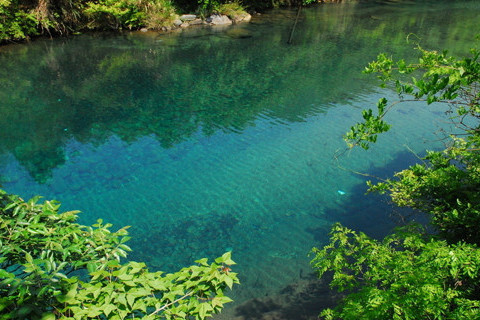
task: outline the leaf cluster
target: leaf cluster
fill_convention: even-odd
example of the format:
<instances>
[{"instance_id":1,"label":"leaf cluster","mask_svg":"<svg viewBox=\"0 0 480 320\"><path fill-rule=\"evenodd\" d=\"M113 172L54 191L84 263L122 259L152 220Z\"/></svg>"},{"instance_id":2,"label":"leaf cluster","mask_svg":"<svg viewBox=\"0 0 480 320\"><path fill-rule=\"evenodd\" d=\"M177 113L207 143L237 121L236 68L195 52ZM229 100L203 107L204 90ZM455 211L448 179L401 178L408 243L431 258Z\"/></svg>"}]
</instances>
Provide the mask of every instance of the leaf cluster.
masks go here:
<instances>
[{"instance_id":1,"label":"leaf cluster","mask_svg":"<svg viewBox=\"0 0 480 320\"><path fill-rule=\"evenodd\" d=\"M469 151L472 144L462 139L454 139L454 144L449 148L440 152L429 151L424 159L424 163L416 164L395 174L395 178L375 185L370 182L370 192L388 193L394 203L400 206L413 208L430 214L432 224L442 237L450 242L465 241L471 243L480 244L480 235L478 231L478 226L480 222L480 200L477 195L480 187L478 154Z\"/></svg>"},{"instance_id":2,"label":"leaf cluster","mask_svg":"<svg viewBox=\"0 0 480 320\"><path fill-rule=\"evenodd\" d=\"M12 40L23 39L39 34L36 27L38 22L34 14L21 8L18 0L0 0L0 42L7 40Z\"/></svg>"},{"instance_id":3,"label":"leaf cluster","mask_svg":"<svg viewBox=\"0 0 480 320\"><path fill-rule=\"evenodd\" d=\"M444 150L438 151L428 151L422 162L396 173L394 177L378 184L368 183L370 192L387 193L396 205L412 208L429 214L435 235L430 235L422 228L411 226L399 230L380 241L337 225L333 227L329 244L321 249L314 248L312 264L321 277L326 271L334 274L331 286L348 293L341 304L333 310L329 309L323 311L322 316L326 319L480 319L480 282L478 278L480 262L480 199L477 194L480 189L480 111L479 107L480 91L480 51L474 48L467 57L458 59L450 56L445 52L428 51L418 47L421 56L416 63L407 63L403 60L395 61L383 53L365 69L367 73L377 73L382 82L382 86L391 85L397 90L400 100L389 105L384 97L378 102L376 113L369 109L363 111L363 122L356 124L344 137L350 147L359 145L365 149L375 142L379 133L386 132L391 127L383 120L389 111L407 101L423 102L421 106L445 104L449 107L447 117L461 132L452 132Z\"/></svg>"},{"instance_id":4,"label":"leaf cluster","mask_svg":"<svg viewBox=\"0 0 480 320\"><path fill-rule=\"evenodd\" d=\"M397 173L394 178L376 185L370 184L370 191L388 192L395 204L413 208L431 214L433 224L442 237L452 242L463 241L480 244L478 228L480 221L480 202L478 195L480 184L479 176L480 160L479 150L480 134L479 127L480 111L479 107L480 53L478 49L471 49L470 56L460 59L448 56L446 52L429 51L418 48L421 53L418 63L406 64L402 59L395 63L385 55L380 55L378 60L369 64L366 72L376 72L385 83L394 83L400 98L400 102L407 100L407 96L416 101L422 101L427 104L442 103L449 105L448 119L461 130L460 134L452 132L444 151L428 151L422 162ZM405 81L401 76L414 74L410 81ZM357 135L360 139L360 146L364 144L361 136ZM359 132L367 135L368 140L368 133L364 130ZM358 128L362 125L369 127L367 123L361 123Z\"/></svg>"},{"instance_id":5,"label":"leaf cluster","mask_svg":"<svg viewBox=\"0 0 480 320\"><path fill-rule=\"evenodd\" d=\"M146 14L138 5L139 1L133 0L123 0L119 1L113 0L99 0L101 1L89 2L85 10L86 15L90 18L89 27L106 27L114 29L119 29L124 26L130 29L141 26Z\"/></svg>"},{"instance_id":6,"label":"leaf cluster","mask_svg":"<svg viewBox=\"0 0 480 320\"><path fill-rule=\"evenodd\" d=\"M142 27L159 28L166 25L171 25L177 16L173 3L169 0L96 0L87 2L83 12L86 16L88 20L87 27L93 29L120 29L124 28L133 29L137 29Z\"/></svg>"},{"instance_id":7,"label":"leaf cluster","mask_svg":"<svg viewBox=\"0 0 480 320\"><path fill-rule=\"evenodd\" d=\"M480 115L479 103L480 99L479 83L480 71L480 50L472 48L469 56L461 59L449 56L447 51L441 52L426 50L418 46L417 49L421 55L416 63L407 63L403 60L394 61L392 57L382 54L378 55L377 59L369 64L365 69L365 73L376 73L382 82L382 88L391 83L398 93L400 100L388 106L385 98L381 98L378 103L376 113L371 108L363 111L364 121L355 125L344 137L350 147L359 145L365 149L369 148L369 143L375 142L378 134L389 130L390 126L383 119L391 108L402 102L409 101L419 101L431 104L435 102L450 105L450 120L468 133L475 134L478 130L478 124L471 124L472 120L478 119Z\"/></svg>"},{"instance_id":8,"label":"leaf cluster","mask_svg":"<svg viewBox=\"0 0 480 320\"><path fill-rule=\"evenodd\" d=\"M464 243L449 245L444 241L424 236L418 226L404 229L380 241L371 238L360 232L355 232L338 224L332 228L330 243L321 249L314 248L312 264L321 277L327 271L333 273L332 287L349 293L335 310L327 309L320 314L326 319L474 319L480 318L480 302L476 299L478 292L478 277L480 270L480 251L477 246Z\"/></svg>"},{"instance_id":9,"label":"leaf cluster","mask_svg":"<svg viewBox=\"0 0 480 320\"><path fill-rule=\"evenodd\" d=\"M109 223L105 224L100 220L92 226L86 226L76 223L78 211L58 213L60 205L56 200L39 203L40 196L27 201L0 189L0 319L92 319L183 319L189 317L196 319L204 319L220 311L225 303L233 301L222 293L239 282L236 274L229 269L234 262L229 251L210 264L206 259L197 260L197 264L174 273L150 272L145 264L132 261L125 263L121 261L130 249L125 243L129 239L126 227L113 232Z\"/></svg>"},{"instance_id":10,"label":"leaf cluster","mask_svg":"<svg viewBox=\"0 0 480 320\"><path fill-rule=\"evenodd\" d=\"M0 0L0 43L6 41L28 39L33 36L42 34L51 36L55 34L63 35L81 31L85 29L131 29L144 27L155 28L172 25L177 16L175 4L170 0L75 0L37 0L33 1L15 0Z\"/></svg>"}]
</instances>

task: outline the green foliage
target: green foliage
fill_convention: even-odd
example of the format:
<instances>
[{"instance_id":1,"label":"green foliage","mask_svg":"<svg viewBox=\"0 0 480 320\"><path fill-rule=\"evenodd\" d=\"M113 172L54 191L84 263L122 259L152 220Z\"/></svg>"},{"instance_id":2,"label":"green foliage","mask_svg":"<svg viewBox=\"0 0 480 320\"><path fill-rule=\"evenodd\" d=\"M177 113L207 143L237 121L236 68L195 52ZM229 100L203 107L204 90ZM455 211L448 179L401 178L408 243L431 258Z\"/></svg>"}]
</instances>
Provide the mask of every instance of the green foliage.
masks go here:
<instances>
[{"instance_id":1,"label":"green foliage","mask_svg":"<svg viewBox=\"0 0 480 320\"><path fill-rule=\"evenodd\" d=\"M92 1L80 0L65 0L55 1L51 0L26 2L17 0L0 0L0 41L24 39L34 35L43 34L66 34L87 28L116 29L126 28L131 29L143 27L158 28L167 25L171 25L176 17L176 9L171 0L96 0Z\"/></svg>"},{"instance_id":2,"label":"green foliage","mask_svg":"<svg viewBox=\"0 0 480 320\"><path fill-rule=\"evenodd\" d=\"M89 27L108 27L114 29L119 29L124 26L130 29L138 27L142 25L142 23L146 16L146 12L138 5L142 2L135 0L101 0L93 2L89 2L85 12L90 19Z\"/></svg>"},{"instance_id":3,"label":"green foliage","mask_svg":"<svg viewBox=\"0 0 480 320\"><path fill-rule=\"evenodd\" d=\"M144 5L145 17L142 24L149 28L154 29L159 29L164 26L172 25L174 20L178 17L176 8L171 0L157 0L153 1L145 1Z\"/></svg>"},{"instance_id":4,"label":"green foliage","mask_svg":"<svg viewBox=\"0 0 480 320\"><path fill-rule=\"evenodd\" d=\"M400 230L380 241L374 240L361 233L357 233L338 225L334 226L329 244L322 249L313 248L314 258L311 262L320 275L328 271L333 272L332 286L342 291L350 292L335 310L323 310L322 315L325 319L480 319L479 281L480 241L480 199L477 194L480 189L480 126L478 122L480 115L480 50L472 49L469 56L461 59L448 56L446 52L439 53L418 48L421 55L416 63L407 63L403 60L395 61L383 53L365 69L367 73L377 72L384 85L393 83L401 100L388 106L385 98L380 99L376 114L370 109L363 111L364 122L354 125L344 138L350 147L358 145L366 149L377 139L377 134L388 131L389 126L383 119L391 108L405 101L421 101L428 105L444 103L449 106L448 118L462 131L452 133L444 151L428 151L423 161L395 174L394 178L375 185L369 181L370 191L388 193L395 204L419 210L429 214L437 237L428 236L424 229L412 228Z\"/></svg>"},{"instance_id":5,"label":"green foliage","mask_svg":"<svg viewBox=\"0 0 480 320\"><path fill-rule=\"evenodd\" d=\"M124 28L133 29L146 26L153 29L157 29L166 25L171 25L176 17L175 8L170 0L100 0L92 2L88 2L87 6L84 11L89 19L88 28L95 28L120 29Z\"/></svg>"},{"instance_id":6,"label":"green foliage","mask_svg":"<svg viewBox=\"0 0 480 320\"><path fill-rule=\"evenodd\" d=\"M24 10L20 7L17 0L0 0L0 42L6 40L16 40L25 39L30 36L38 34L36 27L38 23L35 15Z\"/></svg>"},{"instance_id":7,"label":"green foliage","mask_svg":"<svg viewBox=\"0 0 480 320\"><path fill-rule=\"evenodd\" d=\"M313 248L315 256L312 262L313 267L317 270L320 276L328 271L333 273L332 287L350 293L336 309L324 310L321 315L326 319L377 319L478 319L480 315L480 303L477 299L480 267L480 251L477 246L463 243L449 246L446 242L422 235L423 231L412 227L402 230L380 241L375 240L362 233L355 232L339 225L334 225L331 234L330 243L321 249Z\"/></svg>"},{"instance_id":8,"label":"green foliage","mask_svg":"<svg viewBox=\"0 0 480 320\"><path fill-rule=\"evenodd\" d=\"M199 10L203 15L207 15L217 10L221 3L220 0L199 0L198 2L199 6Z\"/></svg>"},{"instance_id":9,"label":"green foliage","mask_svg":"<svg viewBox=\"0 0 480 320\"><path fill-rule=\"evenodd\" d=\"M395 62L383 54L367 67L367 72L377 72L384 83L394 83L400 98L400 102L410 100L431 104L435 102L449 105L449 120L462 130L458 136L452 133L446 149L440 152L428 152L423 162L397 173L395 177L377 185L370 184L372 191L389 192L393 201L398 205L414 208L431 214L433 224L443 237L453 242L460 240L480 244L480 234L477 229L480 222L480 200L477 194L480 187L480 157L478 153L480 139L478 120L480 116L479 102L480 96L478 85L480 78L480 51L472 48L470 57L459 59L448 56L446 52L439 53L418 48L421 53L418 63L408 64L402 60ZM376 117L371 115L371 109L368 113L375 120L357 124L346 136L351 145L358 144L367 149L369 142L375 142L376 136L370 133L383 131L377 129L381 120L386 113L384 98L379 104L383 104ZM405 75L414 74L410 81L404 81Z\"/></svg>"},{"instance_id":10,"label":"green foliage","mask_svg":"<svg viewBox=\"0 0 480 320\"><path fill-rule=\"evenodd\" d=\"M390 109L400 102L407 101L423 101L429 104L436 102L449 104L454 114L450 119L471 134L475 133L478 126L470 127L466 117L472 117L477 120L480 116L480 110L479 106L480 96L477 85L480 77L480 50L472 48L470 56L461 59L457 59L448 55L446 51L440 53L423 49L418 47L421 56L416 63L407 63L403 60L396 61L384 54L380 54L375 61L370 63L366 68L365 73L377 73L379 78L383 81L382 86L393 83L400 97L399 101L387 107L387 102L384 97L378 102L376 116L370 108L364 111L364 123L357 124L344 136L349 146L360 145L367 150L370 142L375 142L377 133L388 131L389 127L382 119ZM406 81L406 75L412 75L411 79Z\"/></svg>"},{"instance_id":11,"label":"green foliage","mask_svg":"<svg viewBox=\"0 0 480 320\"><path fill-rule=\"evenodd\" d=\"M167 275L160 272L150 272L143 263L133 262L122 263L120 258L125 258L130 249L125 243L128 239L126 227L114 232L110 230L112 224L105 224L100 220L92 226L76 224L77 216L75 211L58 213L59 203L52 201L39 202L39 196L26 202L17 196L7 194L0 189L0 319L56 319L86 319L99 317L105 319L180 319L188 317L204 319L220 311L231 299L224 295L224 290L239 282L237 276L229 267L234 264L229 251L209 265L206 259L197 260L197 264Z\"/></svg>"},{"instance_id":12,"label":"green foliage","mask_svg":"<svg viewBox=\"0 0 480 320\"><path fill-rule=\"evenodd\" d=\"M388 192L396 205L410 207L430 214L432 218L431 222L443 238L453 242L460 240L480 244L480 234L477 229L480 222L480 200L477 195L480 187L479 170L479 154L472 150L476 147L476 143L462 139L453 139L453 145L441 152L428 152L424 163L414 165L409 168L395 174L395 179L390 179L376 185L370 184L370 191ZM474 136L467 139L472 140Z\"/></svg>"},{"instance_id":13,"label":"green foliage","mask_svg":"<svg viewBox=\"0 0 480 320\"><path fill-rule=\"evenodd\" d=\"M237 0L230 1L222 0L199 0L198 4L199 4L197 11L201 16L205 17L213 13L224 15L229 16L227 17L233 18L242 14L246 14L245 8L241 1Z\"/></svg>"},{"instance_id":14,"label":"green foliage","mask_svg":"<svg viewBox=\"0 0 480 320\"><path fill-rule=\"evenodd\" d=\"M246 13L245 9L244 8L241 4L241 3L237 1L232 1L234 2L230 2L219 5L216 9L216 11L220 14L225 15L231 18L233 18L239 15Z\"/></svg>"},{"instance_id":15,"label":"green foliage","mask_svg":"<svg viewBox=\"0 0 480 320\"><path fill-rule=\"evenodd\" d=\"M353 147L355 144L359 144L362 148L367 149L369 148L369 142L375 143L377 139L378 134L388 131L390 129L390 125L386 123L383 119L387 112L386 107L388 102L386 98L383 98L378 101L377 106L377 113L378 114L374 115L372 109L362 110L362 116L365 122L358 123L351 127L351 130L345 135L345 139L349 147Z\"/></svg>"}]
</instances>

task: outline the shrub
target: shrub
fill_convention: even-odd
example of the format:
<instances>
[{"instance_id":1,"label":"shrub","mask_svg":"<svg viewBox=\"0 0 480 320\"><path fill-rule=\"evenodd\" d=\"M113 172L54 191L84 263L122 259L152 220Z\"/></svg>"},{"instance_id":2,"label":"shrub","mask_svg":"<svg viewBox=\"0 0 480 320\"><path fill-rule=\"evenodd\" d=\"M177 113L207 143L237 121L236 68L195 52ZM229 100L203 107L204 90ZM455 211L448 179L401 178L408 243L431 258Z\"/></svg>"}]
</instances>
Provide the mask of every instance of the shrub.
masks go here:
<instances>
[{"instance_id":1,"label":"shrub","mask_svg":"<svg viewBox=\"0 0 480 320\"><path fill-rule=\"evenodd\" d=\"M31 36L39 34L36 28L38 21L35 16L35 15L26 11L20 7L17 0L0 0L0 42L7 40L17 40L26 39Z\"/></svg>"}]
</instances>

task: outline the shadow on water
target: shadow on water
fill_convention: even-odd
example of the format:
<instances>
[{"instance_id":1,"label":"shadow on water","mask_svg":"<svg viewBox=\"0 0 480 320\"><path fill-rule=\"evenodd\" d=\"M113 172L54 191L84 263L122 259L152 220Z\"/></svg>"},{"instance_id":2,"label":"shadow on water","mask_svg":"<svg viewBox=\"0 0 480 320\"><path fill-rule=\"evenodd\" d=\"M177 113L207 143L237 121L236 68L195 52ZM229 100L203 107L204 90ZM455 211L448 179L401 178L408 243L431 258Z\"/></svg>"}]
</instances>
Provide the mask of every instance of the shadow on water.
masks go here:
<instances>
[{"instance_id":1,"label":"shadow on water","mask_svg":"<svg viewBox=\"0 0 480 320\"><path fill-rule=\"evenodd\" d=\"M343 295L330 289L329 284L331 275L325 275L321 280L310 270L300 270L299 280L286 286L278 292L250 300L235 307L231 310L227 309L224 315L219 316L218 319L253 320L310 320L317 319L319 313L322 309L334 307ZM365 183L359 183L351 189L350 195L345 195L341 206L326 208L326 216L330 218L332 223L338 222L351 229L364 232L368 235L378 239L382 238L391 232L396 227L403 225L409 221L415 220L426 223L426 217L407 208L400 208L393 205L386 196L371 194L366 195L367 187ZM407 151L397 153L395 158L385 166L372 166L365 172L369 175L383 179L392 177L394 173L404 169L420 161L417 156ZM317 248L328 242L328 230L324 227L310 227L305 230L314 236ZM374 181L365 177L364 181L370 180Z\"/></svg>"},{"instance_id":2,"label":"shadow on water","mask_svg":"<svg viewBox=\"0 0 480 320\"><path fill-rule=\"evenodd\" d=\"M368 235L377 238L381 238L390 233L394 227L405 224L411 218L413 213L411 209L397 207L390 202L388 195L381 195L377 193L368 193L367 181L371 181L377 183L393 177L394 173L403 170L412 165L421 161L418 156L409 151L403 151L396 154L394 159L385 166L371 166L364 172L369 176L362 176L364 183L357 184L352 190L346 201L344 201L341 209L327 209L327 215L333 221L342 223L346 227L356 230L360 230L364 232Z\"/></svg>"},{"instance_id":3,"label":"shadow on water","mask_svg":"<svg viewBox=\"0 0 480 320\"><path fill-rule=\"evenodd\" d=\"M328 281L320 280L316 278L314 274L310 274L302 279L285 287L277 294L273 296L266 296L261 298L257 298L239 306L235 310L235 314L221 319L230 319L241 320L246 319L257 320L303 320L316 319L321 309L334 307L341 296L337 294L333 294L328 285Z\"/></svg>"}]
</instances>

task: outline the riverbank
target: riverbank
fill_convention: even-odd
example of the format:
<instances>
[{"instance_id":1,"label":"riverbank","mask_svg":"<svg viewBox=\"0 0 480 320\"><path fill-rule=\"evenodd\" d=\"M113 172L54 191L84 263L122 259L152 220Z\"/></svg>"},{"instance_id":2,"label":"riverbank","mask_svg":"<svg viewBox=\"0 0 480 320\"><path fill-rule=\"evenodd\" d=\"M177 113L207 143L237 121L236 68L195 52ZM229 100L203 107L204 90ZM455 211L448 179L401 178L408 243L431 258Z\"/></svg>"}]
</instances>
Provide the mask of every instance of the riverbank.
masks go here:
<instances>
[{"instance_id":1,"label":"riverbank","mask_svg":"<svg viewBox=\"0 0 480 320\"><path fill-rule=\"evenodd\" d=\"M228 2L221 0L200 0L193 5L189 2L182 2L182 0L141 0L137 1L127 0L114 1L106 0L98 0L94 2L84 0L62 1L41 0L33 1L27 3L21 0L15 0L0 3L0 45L11 43L19 43L40 37L60 37L92 31L123 30L143 30L168 31L193 25L226 25L249 21L251 16L269 9L284 7L297 7L306 3L304 1L290 0L273 0L267 1L249 0ZM350 0L308 0L309 4L332 2L350 2Z\"/></svg>"},{"instance_id":2,"label":"riverbank","mask_svg":"<svg viewBox=\"0 0 480 320\"><path fill-rule=\"evenodd\" d=\"M0 3L0 43L22 42L38 37L51 37L66 36L90 31L125 30L169 30L177 28L184 28L193 24L230 24L243 21L248 21L251 17L239 2L223 3L219 1L199 1L195 9L189 11L188 6L180 5L172 0L142 0L138 1L124 0L117 1L101 0L90 2L83 0L65 1L57 1L41 0L25 3L19 0ZM185 12L193 12L193 14L181 14Z\"/></svg>"}]
</instances>

